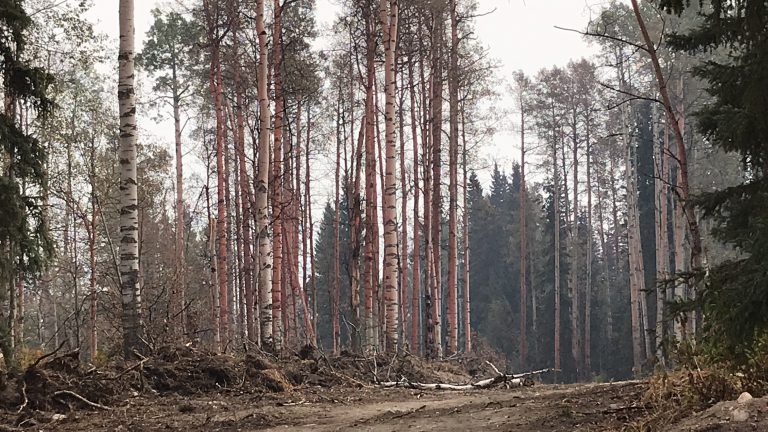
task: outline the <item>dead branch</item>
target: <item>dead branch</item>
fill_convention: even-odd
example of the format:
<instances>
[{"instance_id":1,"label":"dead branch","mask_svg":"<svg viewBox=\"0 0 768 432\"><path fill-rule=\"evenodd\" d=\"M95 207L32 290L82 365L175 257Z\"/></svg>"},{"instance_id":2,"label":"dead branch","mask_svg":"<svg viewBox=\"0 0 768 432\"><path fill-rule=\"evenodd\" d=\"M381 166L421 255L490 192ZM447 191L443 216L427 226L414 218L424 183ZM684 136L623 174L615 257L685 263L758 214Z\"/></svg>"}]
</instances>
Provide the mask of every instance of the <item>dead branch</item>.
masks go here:
<instances>
[{"instance_id":1,"label":"dead branch","mask_svg":"<svg viewBox=\"0 0 768 432\"><path fill-rule=\"evenodd\" d=\"M397 356L397 352L395 352L388 366L387 371L387 379L389 379L392 367L395 361Z\"/></svg>"},{"instance_id":2,"label":"dead branch","mask_svg":"<svg viewBox=\"0 0 768 432\"><path fill-rule=\"evenodd\" d=\"M144 358L135 364L127 368L121 372L117 375L111 378L108 379L112 380L115 380L126 374L131 371L136 369L142 366L149 358Z\"/></svg>"},{"instance_id":3,"label":"dead branch","mask_svg":"<svg viewBox=\"0 0 768 432\"><path fill-rule=\"evenodd\" d=\"M16 412L17 414L22 412L23 410L27 405L28 404L28 400L26 392L26 381L22 381L21 394L22 392L23 402L20 406Z\"/></svg>"},{"instance_id":4,"label":"dead branch","mask_svg":"<svg viewBox=\"0 0 768 432\"><path fill-rule=\"evenodd\" d=\"M331 373L332 374L343 380L347 380L362 388L370 388L371 386L360 381L350 376L343 374L340 373L331 368L332 369L329 369Z\"/></svg>"},{"instance_id":5,"label":"dead branch","mask_svg":"<svg viewBox=\"0 0 768 432\"><path fill-rule=\"evenodd\" d=\"M307 402L306 400L303 400L296 402L278 403L278 406L282 406L286 407L291 406L297 406L307 404Z\"/></svg>"},{"instance_id":6,"label":"dead branch","mask_svg":"<svg viewBox=\"0 0 768 432\"><path fill-rule=\"evenodd\" d=\"M104 410L111 410L112 408L93 402L92 402L80 395L71 391L65 390L60 390L62 391L57 391L52 395L57 396L64 395L68 395L75 398L92 407L97 408Z\"/></svg>"},{"instance_id":7,"label":"dead branch","mask_svg":"<svg viewBox=\"0 0 768 432\"><path fill-rule=\"evenodd\" d=\"M554 26L554 28L565 31L578 33L583 36L587 36L607 39L612 41L617 42L628 45L647 52L648 48L640 44L618 37L610 35L606 33L600 33L588 31L582 31L575 29L562 27L558 26Z\"/></svg>"},{"instance_id":8,"label":"dead branch","mask_svg":"<svg viewBox=\"0 0 768 432\"><path fill-rule=\"evenodd\" d=\"M485 363L487 363L497 374L498 375L503 375L498 369L498 368L489 361L486 360Z\"/></svg>"},{"instance_id":9,"label":"dead branch","mask_svg":"<svg viewBox=\"0 0 768 432\"><path fill-rule=\"evenodd\" d=\"M536 375L539 375L550 372L560 372L560 370L559 369L549 368L545 368L547 369L543 369L516 374L512 375L517 378L523 378Z\"/></svg>"},{"instance_id":10,"label":"dead branch","mask_svg":"<svg viewBox=\"0 0 768 432\"><path fill-rule=\"evenodd\" d=\"M55 350L49 353L45 354L41 356L33 362L30 368L34 368L43 360L51 356L56 354L65 344L68 340L63 340Z\"/></svg>"}]
</instances>

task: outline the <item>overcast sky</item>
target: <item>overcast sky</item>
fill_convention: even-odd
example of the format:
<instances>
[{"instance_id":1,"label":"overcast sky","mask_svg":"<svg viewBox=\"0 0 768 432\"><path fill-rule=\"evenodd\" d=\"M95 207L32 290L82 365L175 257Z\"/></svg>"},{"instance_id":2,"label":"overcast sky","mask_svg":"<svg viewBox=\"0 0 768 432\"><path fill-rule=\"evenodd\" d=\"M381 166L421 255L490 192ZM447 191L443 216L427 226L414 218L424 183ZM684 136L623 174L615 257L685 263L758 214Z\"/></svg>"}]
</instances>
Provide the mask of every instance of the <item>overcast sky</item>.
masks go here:
<instances>
[{"instance_id":1,"label":"overcast sky","mask_svg":"<svg viewBox=\"0 0 768 432\"><path fill-rule=\"evenodd\" d=\"M476 30L478 39L489 49L490 55L500 63L499 75L503 78L508 77L518 69L532 75L542 68L566 64L569 60L589 56L595 51L578 34L557 29L554 26L583 29L590 19L590 13L610 0L478 0L479 4ZM499 132L493 140L483 147L477 162L479 168L489 166L494 160L508 169L511 160L516 160L518 151L516 133L512 125ZM96 0L93 8L89 13L89 19L97 23L97 30L106 34L116 43L118 35L118 0ZM175 5L175 0L137 0L135 4L137 50L141 50L146 32L151 25L152 19L150 11L157 6L165 8ZM328 26L333 20L338 10L334 0L317 0L317 20L320 29ZM171 124L154 124L147 118L141 121L146 133L157 136L171 149L173 136ZM481 173L481 179L487 181L488 173ZM501 101L502 106L509 101Z\"/></svg>"}]
</instances>

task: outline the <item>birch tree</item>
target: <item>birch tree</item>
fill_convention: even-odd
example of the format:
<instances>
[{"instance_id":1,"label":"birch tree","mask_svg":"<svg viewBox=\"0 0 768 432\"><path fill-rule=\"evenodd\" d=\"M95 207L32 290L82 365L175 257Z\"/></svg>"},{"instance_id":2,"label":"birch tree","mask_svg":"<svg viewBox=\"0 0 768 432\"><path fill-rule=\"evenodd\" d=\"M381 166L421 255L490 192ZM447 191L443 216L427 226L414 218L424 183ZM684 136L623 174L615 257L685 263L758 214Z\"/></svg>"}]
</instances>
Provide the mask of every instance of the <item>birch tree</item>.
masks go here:
<instances>
[{"instance_id":1,"label":"birch tree","mask_svg":"<svg viewBox=\"0 0 768 432\"><path fill-rule=\"evenodd\" d=\"M257 74L259 109L258 159L257 174L255 185L256 227L258 243L258 284L261 344L265 347L279 350L281 343L280 332L273 332L272 249L269 228L268 194L269 190L270 146L271 116L267 82L268 72L267 47L267 35L264 20L264 0L256 0L256 30L258 37L259 52ZM279 323L280 319L274 320Z\"/></svg>"},{"instance_id":2,"label":"birch tree","mask_svg":"<svg viewBox=\"0 0 768 432\"><path fill-rule=\"evenodd\" d=\"M395 106L396 102L396 79L395 75L396 61L395 53L397 41L398 23L398 5L397 0L380 0L379 13L380 22L382 29L385 54L384 72L386 100L385 105L386 151L385 156L384 209L384 296L386 315L385 347L388 352L395 352L398 347L398 328L400 316L399 312L398 285L399 280L398 267L396 204L396 175L397 151Z\"/></svg>"},{"instance_id":3,"label":"birch tree","mask_svg":"<svg viewBox=\"0 0 768 432\"><path fill-rule=\"evenodd\" d=\"M134 0L119 0L119 24L120 30L118 94L120 125L120 151L119 149L121 203L120 234L120 276L122 303L123 351L125 359L133 359L146 349L143 339L144 328L141 312L141 288L139 284L139 225L137 204L138 200L137 167L137 154L136 143L137 137L136 104L134 84L135 76L134 62L135 58L134 41L135 37L134 16Z\"/></svg>"}]
</instances>

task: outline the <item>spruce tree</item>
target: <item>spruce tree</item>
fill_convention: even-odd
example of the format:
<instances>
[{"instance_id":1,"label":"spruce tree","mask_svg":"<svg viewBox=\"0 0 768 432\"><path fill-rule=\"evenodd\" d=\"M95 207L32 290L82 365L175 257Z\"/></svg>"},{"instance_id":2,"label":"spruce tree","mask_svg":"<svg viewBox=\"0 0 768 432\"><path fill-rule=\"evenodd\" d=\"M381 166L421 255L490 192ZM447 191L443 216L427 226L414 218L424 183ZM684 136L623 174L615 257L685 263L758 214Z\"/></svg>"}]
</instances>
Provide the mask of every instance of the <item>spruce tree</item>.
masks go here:
<instances>
[{"instance_id":1,"label":"spruce tree","mask_svg":"<svg viewBox=\"0 0 768 432\"><path fill-rule=\"evenodd\" d=\"M768 274L765 270L768 265L768 209L765 205L768 195L768 124L765 120L768 115L768 4L762 0L713 0L708 10L702 10L702 24L685 33L670 35L669 42L674 48L691 52L715 52L728 54L714 56L694 68L694 74L709 83L707 90L713 101L696 113L699 131L716 146L741 156L747 180L739 185L704 194L699 197L699 209L716 224L712 234L718 239L733 246L740 253L738 258L719 263L706 272L706 285L694 306L700 308L706 318L704 335L720 353L741 360L756 338L763 336L768 328ZM691 2L684 0L662 0L660 4L670 12L681 13Z\"/></svg>"},{"instance_id":2,"label":"spruce tree","mask_svg":"<svg viewBox=\"0 0 768 432\"><path fill-rule=\"evenodd\" d=\"M2 76L4 91L4 108L0 116L0 216L0 299L0 349L8 366L15 366L13 340L14 316L16 312L15 291L19 278L31 277L40 271L52 250L44 214L41 189L47 187L45 172L46 149L33 137L28 128L23 129L19 123L17 110L21 103L30 104L42 117L52 109L52 102L46 97L46 91L53 78L43 69L29 66L24 60L25 33L32 22L19 0L0 0L0 72Z\"/></svg>"}]
</instances>

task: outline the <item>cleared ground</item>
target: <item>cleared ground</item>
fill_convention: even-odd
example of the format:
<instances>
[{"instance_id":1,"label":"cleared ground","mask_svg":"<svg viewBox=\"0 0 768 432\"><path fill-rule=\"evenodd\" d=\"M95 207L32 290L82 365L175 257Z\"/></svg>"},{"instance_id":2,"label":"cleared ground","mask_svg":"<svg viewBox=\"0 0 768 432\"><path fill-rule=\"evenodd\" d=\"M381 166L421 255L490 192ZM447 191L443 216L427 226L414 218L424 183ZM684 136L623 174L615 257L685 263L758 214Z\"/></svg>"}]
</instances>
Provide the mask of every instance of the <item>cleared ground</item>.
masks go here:
<instances>
[{"instance_id":1,"label":"cleared ground","mask_svg":"<svg viewBox=\"0 0 768 432\"><path fill-rule=\"evenodd\" d=\"M93 412L78 412L47 426L53 430L72 431L81 430L104 431L161 431L174 430L197 431L253 431L257 430L280 431L397 431L401 430L430 431L512 430L517 431L598 431L623 430L644 413L645 408L637 404L644 387L637 383L617 383L558 386L544 385L525 388L484 390L466 392L416 391L400 389L312 389L281 395L216 395L186 398L176 396L131 398L121 407L109 411Z\"/></svg>"}]
</instances>

